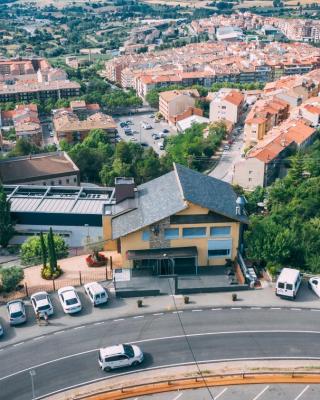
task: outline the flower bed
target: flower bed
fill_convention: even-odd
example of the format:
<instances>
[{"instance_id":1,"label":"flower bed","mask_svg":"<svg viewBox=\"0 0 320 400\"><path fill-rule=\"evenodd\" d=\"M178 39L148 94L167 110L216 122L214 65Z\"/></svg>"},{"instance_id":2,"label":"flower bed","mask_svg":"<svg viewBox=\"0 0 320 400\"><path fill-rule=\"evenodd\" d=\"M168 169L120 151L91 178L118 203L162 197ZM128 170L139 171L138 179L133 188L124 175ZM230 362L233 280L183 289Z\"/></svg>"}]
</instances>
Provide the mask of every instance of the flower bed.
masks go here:
<instances>
[{"instance_id":1,"label":"flower bed","mask_svg":"<svg viewBox=\"0 0 320 400\"><path fill-rule=\"evenodd\" d=\"M107 257L106 257L101 253L96 253L98 254L94 255L91 254L86 257L86 262L88 267L99 267L107 265Z\"/></svg>"}]
</instances>

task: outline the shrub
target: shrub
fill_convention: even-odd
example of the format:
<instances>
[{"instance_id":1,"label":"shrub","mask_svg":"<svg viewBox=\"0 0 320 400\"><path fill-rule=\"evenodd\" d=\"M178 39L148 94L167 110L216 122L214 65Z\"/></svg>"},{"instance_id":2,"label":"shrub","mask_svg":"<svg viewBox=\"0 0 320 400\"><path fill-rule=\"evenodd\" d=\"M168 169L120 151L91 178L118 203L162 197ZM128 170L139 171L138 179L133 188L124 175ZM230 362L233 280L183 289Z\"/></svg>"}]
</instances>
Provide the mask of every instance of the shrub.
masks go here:
<instances>
[{"instance_id":1,"label":"shrub","mask_svg":"<svg viewBox=\"0 0 320 400\"><path fill-rule=\"evenodd\" d=\"M24 242L21 247L21 261L23 265L34 265L38 264L42 262L42 256L41 247L40 236L33 236ZM54 243L57 256L57 259L65 258L68 254L68 247L63 238L58 235L54 235ZM45 242L47 243L47 235L44 235Z\"/></svg>"},{"instance_id":2,"label":"shrub","mask_svg":"<svg viewBox=\"0 0 320 400\"><path fill-rule=\"evenodd\" d=\"M14 290L24 277L24 272L22 268L18 267L11 267L9 268L3 268L0 270L1 284L1 291L8 292Z\"/></svg>"},{"instance_id":3,"label":"shrub","mask_svg":"<svg viewBox=\"0 0 320 400\"><path fill-rule=\"evenodd\" d=\"M267 264L267 270L273 279L274 279L279 272L281 268L281 265L276 263L271 263L271 262Z\"/></svg>"},{"instance_id":4,"label":"shrub","mask_svg":"<svg viewBox=\"0 0 320 400\"><path fill-rule=\"evenodd\" d=\"M49 266L45 266L47 267L42 267L41 272L41 276L43 279L50 280L57 279L63 272L59 265L53 274Z\"/></svg>"}]
</instances>

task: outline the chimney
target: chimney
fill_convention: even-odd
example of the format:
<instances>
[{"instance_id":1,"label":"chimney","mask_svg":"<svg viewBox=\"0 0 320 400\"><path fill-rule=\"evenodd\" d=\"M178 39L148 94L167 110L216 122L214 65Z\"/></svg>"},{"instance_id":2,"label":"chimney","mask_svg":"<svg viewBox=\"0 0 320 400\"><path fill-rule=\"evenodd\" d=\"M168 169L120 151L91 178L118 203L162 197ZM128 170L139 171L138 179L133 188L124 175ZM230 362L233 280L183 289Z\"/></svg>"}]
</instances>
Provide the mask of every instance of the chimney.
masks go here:
<instances>
[{"instance_id":1,"label":"chimney","mask_svg":"<svg viewBox=\"0 0 320 400\"><path fill-rule=\"evenodd\" d=\"M134 178L118 177L119 178L115 178L115 196L116 202L117 204L127 199L131 199L135 197L135 187Z\"/></svg>"},{"instance_id":2,"label":"chimney","mask_svg":"<svg viewBox=\"0 0 320 400\"><path fill-rule=\"evenodd\" d=\"M246 214L244 212L245 205L247 201L246 200L243 195L236 198L236 215L242 215Z\"/></svg>"}]
</instances>

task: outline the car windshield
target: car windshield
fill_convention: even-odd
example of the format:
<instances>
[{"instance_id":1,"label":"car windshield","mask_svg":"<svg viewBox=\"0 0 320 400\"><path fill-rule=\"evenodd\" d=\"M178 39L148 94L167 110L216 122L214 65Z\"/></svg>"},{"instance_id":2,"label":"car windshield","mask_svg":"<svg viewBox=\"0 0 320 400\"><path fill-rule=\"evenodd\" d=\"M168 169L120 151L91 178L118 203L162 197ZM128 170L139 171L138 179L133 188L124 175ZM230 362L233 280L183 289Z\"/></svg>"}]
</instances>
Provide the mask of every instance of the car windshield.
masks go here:
<instances>
[{"instance_id":1,"label":"car windshield","mask_svg":"<svg viewBox=\"0 0 320 400\"><path fill-rule=\"evenodd\" d=\"M78 302L76 298L70 298L72 299L67 299L66 302L67 305L73 305L78 303Z\"/></svg>"},{"instance_id":2,"label":"car windshield","mask_svg":"<svg viewBox=\"0 0 320 400\"><path fill-rule=\"evenodd\" d=\"M134 357L134 351L131 345L125 344L123 346L125 354L129 357L131 358Z\"/></svg>"},{"instance_id":3,"label":"car windshield","mask_svg":"<svg viewBox=\"0 0 320 400\"><path fill-rule=\"evenodd\" d=\"M16 312L14 312L11 314L11 318L18 318L22 316L24 314L20 311Z\"/></svg>"},{"instance_id":4,"label":"car windshield","mask_svg":"<svg viewBox=\"0 0 320 400\"><path fill-rule=\"evenodd\" d=\"M35 300L38 301L39 301L47 299L47 295L45 294L41 294L34 296Z\"/></svg>"},{"instance_id":5,"label":"car windshield","mask_svg":"<svg viewBox=\"0 0 320 400\"><path fill-rule=\"evenodd\" d=\"M38 307L38 311L44 311L50 309L50 305L48 304L46 305L45 305Z\"/></svg>"}]
</instances>

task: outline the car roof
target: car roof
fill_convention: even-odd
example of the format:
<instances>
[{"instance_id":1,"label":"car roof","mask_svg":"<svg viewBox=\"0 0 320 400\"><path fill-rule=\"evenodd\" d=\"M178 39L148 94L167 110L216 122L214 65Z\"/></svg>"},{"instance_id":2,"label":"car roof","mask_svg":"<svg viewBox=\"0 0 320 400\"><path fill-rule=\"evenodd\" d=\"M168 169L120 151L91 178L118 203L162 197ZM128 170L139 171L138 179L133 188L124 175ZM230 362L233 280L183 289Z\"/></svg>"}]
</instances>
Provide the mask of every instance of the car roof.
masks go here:
<instances>
[{"instance_id":1,"label":"car roof","mask_svg":"<svg viewBox=\"0 0 320 400\"><path fill-rule=\"evenodd\" d=\"M11 309L9 310L13 312L17 311L21 311L23 308L24 303L22 301L18 300L19 301L13 301L8 303L8 307Z\"/></svg>"},{"instance_id":2,"label":"car roof","mask_svg":"<svg viewBox=\"0 0 320 400\"><path fill-rule=\"evenodd\" d=\"M31 300L32 299L34 298L36 301L43 300L47 299L48 295L48 293L44 291L39 292L35 293L31 296Z\"/></svg>"},{"instance_id":3,"label":"car roof","mask_svg":"<svg viewBox=\"0 0 320 400\"><path fill-rule=\"evenodd\" d=\"M67 287L63 287L58 290L58 294L60 294L70 291L75 291L75 288L72 286L65 286Z\"/></svg>"},{"instance_id":4,"label":"car roof","mask_svg":"<svg viewBox=\"0 0 320 400\"><path fill-rule=\"evenodd\" d=\"M122 344L118 344L120 345L108 346L110 347L101 348L100 351L102 357L107 357L111 356L124 354L124 348Z\"/></svg>"},{"instance_id":5,"label":"car roof","mask_svg":"<svg viewBox=\"0 0 320 400\"><path fill-rule=\"evenodd\" d=\"M105 290L102 285L97 282L91 282L87 284L86 283L85 287L90 288L94 291L99 292L105 292Z\"/></svg>"}]
</instances>

